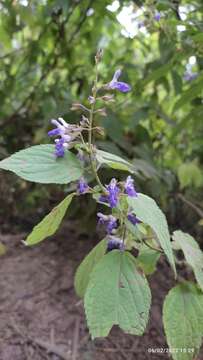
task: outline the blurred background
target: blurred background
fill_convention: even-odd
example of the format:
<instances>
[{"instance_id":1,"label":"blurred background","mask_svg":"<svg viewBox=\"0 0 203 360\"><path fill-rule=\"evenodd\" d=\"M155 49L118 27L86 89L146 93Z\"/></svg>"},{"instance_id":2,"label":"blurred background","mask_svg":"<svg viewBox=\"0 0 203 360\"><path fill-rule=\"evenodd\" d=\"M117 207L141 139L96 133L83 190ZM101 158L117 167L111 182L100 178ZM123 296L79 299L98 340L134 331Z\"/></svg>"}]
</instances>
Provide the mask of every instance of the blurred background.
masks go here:
<instances>
[{"instance_id":1,"label":"blurred background","mask_svg":"<svg viewBox=\"0 0 203 360\"><path fill-rule=\"evenodd\" d=\"M102 149L121 156L131 161L139 173L135 180L137 189L155 198L166 214L171 231L178 228L191 233L200 243L203 230L203 6L202 0L136 0L132 1L116 0L0 0L0 160L19 150L32 145L50 142L46 132L50 129L50 119L61 116L69 122L79 121L81 115L70 110L72 102L87 103L94 77L94 57L98 48L103 48L103 57L99 73L105 83L110 81L116 69L123 69L122 80L132 85L132 91L127 94L115 94L116 101L108 107L107 116L97 119L106 130L106 134L96 139L97 145ZM55 239L48 239L37 247L28 249L20 242L29 232L73 187L35 184L24 181L11 173L1 172L0 177L0 253L8 252L1 258L0 275L1 298L0 303L0 358L4 360L81 359L118 359L157 360L161 354L147 354L146 349L150 346L166 347L161 318L162 300L174 282L167 263L163 261L159 263L157 272L150 282L153 295L153 307L149 326L143 338L134 337L115 330L107 340L93 343L89 338L83 308L76 297L73 287L74 272L81 260L98 240L99 236L95 234L96 205L86 196L80 198L80 202L74 201L71 207L70 220L57 235ZM60 345L60 353L65 347L67 356L61 357L55 353L50 355L34 341L35 337ZM105 184L114 176L121 178L127 175L104 168L102 175Z\"/></svg>"},{"instance_id":2,"label":"blurred background","mask_svg":"<svg viewBox=\"0 0 203 360\"><path fill-rule=\"evenodd\" d=\"M170 223L181 222L183 226L201 231L203 174L202 168L203 152L203 5L201 0L187 1L169 0L151 1L130 1L54 0L30 1L26 0L12 1L0 1L0 157L3 158L16 151L30 145L49 142L47 135L50 119L62 116L69 121L78 121L79 115L70 111L72 101L87 102L94 76L93 72L94 56L97 49L102 48L104 52L101 68L101 76L105 82L109 81L117 68L123 68L123 80L132 84L132 92L125 96L116 94L116 101L108 110L108 116L101 119L101 123L107 131L105 136L96 140L101 148L123 156L131 160L140 172L140 176L136 179L137 187L157 199L168 214ZM12 175L3 172L0 178L1 200L1 221L3 228L9 223L20 226L30 226L44 214L61 196L66 189L27 183ZM108 172L104 177L113 176Z\"/></svg>"}]
</instances>

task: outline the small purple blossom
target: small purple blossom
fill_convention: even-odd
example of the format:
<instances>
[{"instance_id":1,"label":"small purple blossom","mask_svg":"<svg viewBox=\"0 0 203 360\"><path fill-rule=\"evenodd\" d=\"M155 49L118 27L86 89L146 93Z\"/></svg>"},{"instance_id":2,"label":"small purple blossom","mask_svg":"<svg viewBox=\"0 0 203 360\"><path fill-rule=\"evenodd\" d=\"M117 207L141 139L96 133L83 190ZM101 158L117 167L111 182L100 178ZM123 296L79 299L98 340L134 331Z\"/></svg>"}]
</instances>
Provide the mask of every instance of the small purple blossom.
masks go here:
<instances>
[{"instance_id":1,"label":"small purple blossom","mask_svg":"<svg viewBox=\"0 0 203 360\"><path fill-rule=\"evenodd\" d=\"M64 157L65 152L64 143L65 142L63 138L59 139L56 139L55 142L55 153L56 157Z\"/></svg>"},{"instance_id":2,"label":"small purple blossom","mask_svg":"<svg viewBox=\"0 0 203 360\"><path fill-rule=\"evenodd\" d=\"M121 250L123 251L124 249L124 244L121 239L113 236L110 236L108 240L107 246L107 250L108 252L116 249Z\"/></svg>"},{"instance_id":3,"label":"small purple blossom","mask_svg":"<svg viewBox=\"0 0 203 360\"><path fill-rule=\"evenodd\" d=\"M99 212L100 213L97 213L98 218L99 218L98 222L99 226L101 224L106 226L106 230L108 234L112 234L113 230L117 228L117 219L112 215L105 215Z\"/></svg>"},{"instance_id":4,"label":"small purple blossom","mask_svg":"<svg viewBox=\"0 0 203 360\"><path fill-rule=\"evenodd\" d=\"M118 197L120 190L118 186L117 185L117 181L114 177L110 182L110 184L106 187L109 193L108 198L109 203L111 208L113 208L117 206L118 201Z\"/></svg>"},{"instance_id":5,"label":"small purple blossom","mask_svg":"<svg viewBox=\"0 0 203 360\"><path fill-rule=\"evenodd\" d=\"M186 81L192 81L197 78L198 74L194 72L190 71L186 71L183 76L183 79Z\"/></svg>"},{"instance_id":6,"label":"small purple blossom","mask_svg":"<svg viewBox=\"0 0 203 360\"><path fill-rule=\"evenodd\" d=\"M52 118L51 123L56 126L56 128L48 132L48 136L52 137L59 136L60 136L60 138L55 140L55 153L56 157L63 157L65 154L65 149L71 147L73 143L73 140L80 134L81 130L81 128L75 125L68 124L64 119L60 118L58 118L58 120L53 119Z\"/></svg>"},{"instance_id":7,"label":"small purple blossom","mask_svg":"<svg viewBox=\"0 0 203 360\"><path fill-rule=\"evenodd\" d=\"M154 20L156 21L160 21L161 17L161 15L158 11L154 16Z\"/></svg>"},{"instance_id":8,"label":"small purple blossom","mask_svg":"<svg viewBox=\"0 0 203 360\"><path fill-rule=\"evenodd\" d=\"M95 102L95 98L93 96L89 96L88 99L88 100L90 104L94 104Z\"/></svg>"},{"instance_id":9,"label":"small purple blossom","mask_svg":"<svg viewBox=\"0 0 203 360\"><path fill-rule=\"evenodd\" d=\"M77 192L80 194L82 194L86 193L89 189L89 187L87 183L84 179L82 176L78 182L77 188Z\"/></svg>"},{"instance_id":10,"label":"small purple blossom","mask_svg":"<svg viewBox=\"0 0 203 360\"><path fill-rule=\"evenodd\" d=\"M130 91L131 90L131 86L128 84L124 82L119 82L118 79L121 76L122 72L120 69L115 72L112 80L108 83L107 88L110 89L114 90L115 89L120 91L121 92L126 93Z\"/></svg>"},{"instance_id":11,"label":"small purple blossom","mask_svg":"<svg viewBox=\"0 0 203 360\"><path fill-rule=\"evenodd\" d=\"M101 195L99 199L99 201L106 203L109 203L110 207L112 208L116 207L118 203L118 199L120 191L119 187L117 185L117 181L114 177L110 182L109 185L106 186L107 192L107 194L105 195Z\"/></svg>"},{"instance_id":12,"label":"small purple blossom","mask_svg":"<svg viewBox=\"0 0 203 360\"><path fill-rule=\"evenodd\" d=\"M140 223L141 221L136 217L137 216L132 213L130 213L127 215L127 219L134 225L136 225Z\"/></svg>"},{"instance_id":13,"label":"small purple blossom","mask_svg":"<svg viewBox=\"0 0 203 360\"><path fill-rule=\"evenodd\" d=\"M128 176L125 183L124 188L126 194L131 197L136 197L137 195L137 193L134 186L134 181L131 176Z\"/></svg>"}]
</instances>

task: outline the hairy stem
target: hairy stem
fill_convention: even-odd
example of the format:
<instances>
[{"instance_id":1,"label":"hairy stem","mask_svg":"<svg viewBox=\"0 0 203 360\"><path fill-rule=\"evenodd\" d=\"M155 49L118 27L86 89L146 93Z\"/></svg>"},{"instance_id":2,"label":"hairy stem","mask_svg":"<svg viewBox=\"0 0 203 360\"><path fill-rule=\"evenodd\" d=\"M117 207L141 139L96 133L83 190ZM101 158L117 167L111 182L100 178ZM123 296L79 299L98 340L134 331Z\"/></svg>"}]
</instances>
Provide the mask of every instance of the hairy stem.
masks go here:
<instances>
[{"instance_id":1,"label":"hairy stem","mask_svg":"<svg viewBox=\"0 0 203 360\"><path fill-rule=\"evenodd\" d=\"M93 97L93 101L91 105L90 111L89 126L88 139L89 157L92 170L92 171L99 186L102 191L106 191L105 188L101 182L101 181L98 175L96 165L94 158L93 148L92 139L93 130L94 114L95 105L97 93L98 72L97 61L96 63L96 76L93 89L92 91Z\"/></svg>"},{"instance_id":2,"label":"hairy stem","mask_svg":"<svg viewBox=\"0 0 203 360\"><path fill-rule=\"evenodd\" d=\"M147 240L143 238L142 240L144 244L150 248L151 249L158 252L163 253L164 251L163 250L153 246L146 241Z\"/></svg>"}]
</instances>

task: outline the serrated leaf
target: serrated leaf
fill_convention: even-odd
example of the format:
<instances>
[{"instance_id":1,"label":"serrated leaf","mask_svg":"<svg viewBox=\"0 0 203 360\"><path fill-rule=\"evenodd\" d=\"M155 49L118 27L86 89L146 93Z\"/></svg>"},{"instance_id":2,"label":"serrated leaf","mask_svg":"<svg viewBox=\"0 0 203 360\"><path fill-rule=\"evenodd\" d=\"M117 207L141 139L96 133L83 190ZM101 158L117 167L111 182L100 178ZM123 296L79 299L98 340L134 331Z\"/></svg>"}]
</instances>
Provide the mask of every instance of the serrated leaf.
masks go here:
<instances>
[{"instance_id":1,"label":"serrated leaf","mask_svg":"<svg viewBox=\"0 0 203 360\"><path fill-rule=\"evenodd\" d=\"M97 160L100 164L104 164L114 169L126 171L128 171L132 173L137 173L134 166L130 163L124 159L118 156L101 150L97 150L96 152L96 156Z\"/></svg>"},{"instance_id":2,"label":"serrated leaf","mask_svg":"<svg viewBox=\"0 0 203 360\"><path fill-rule=\"evenodd\" d=\"M26 149L20 151L1 161L0 162L0 169L8 170L13 172L22 178L29 181L41 183L52 183L65 184L78 179L81 177L83 171L80 162L74 154L69 151L65 151L65 156L62 158L56 158L54 155L54 145L45 144L47 145L36 145Z\"/></svg>"},{"instance_id":3,"label":"serrated leaf","mask_svg":"<svg viewBox=\"0 0 203 360\"><path fill-rule=\"evenodd\" d=\"M31 233L27 238L25 242L26 245L34 245L42 241L46 238L54 234L60 225L63 218L71 202L74 195L74 193L69 195L61 202L55 207L52 210L39 224L34 227Z\"/></svg>"},{"instance_id":4,"label":"serrated leaf","mask_svg":"<svg viewBox=\"0 0 203 360\"><path fill-rule=\"evenodd\" d=\"M200 248L198 244L192 236L179 230L174 232L172 237L175 242L182 250L186 259L187 263L192 267L197 281L203 292L203 253Z\"/></svg>"},{"instance_id":5,"label":"serrated leaf","mask_svg":"<svg viewBox=\"0 0 203 360\"><path fill-rule=\"evenodd\" d=\"M88 325L92 338L107 336L113 325L120 325L118 326L128 334L142 335L147 325L151 300L151 293L146 278L136 267L135 260L131 254L127 252L122 252L118 250L115 250L105 255L94 268L91 274L87 289L85 295L85 309Z\"/></svg>"},{"instance_id":6,"label":"serrated leaf","mask_svg":"<svg viewBox=\"0 0 203 360\"><path fill-rule=\"evenodd\" d=\"M165 253L174 271L176 276L176 271L174 259L172 249L168 227L165 215L163 213L153 199L139 192L137 197L128 197L128 203L133 212L135 213L139 220L149 225L153 230L156 234L161 246Z\"/></svg>"},{"instance_id":7,"label":"serrated leaf","mask_svg":"<svg viewBox=\"0 0 203 360\"><path fill-rule=\"evenodd\" d=\"M168 344L171 349L179 349L179 351L172 352L171 354L174 360L191 360L195 358L199 349L200 348L203 334L203 295L194 283L189 282L185 282L171 289L165 299L163 309L163 322ZM181 351L181 349L186 349L186 352ZM194 348L194 352L190 350Z\"/></svg>"},{"instance_id":8,"label":"serrated leaf","mask_svg":"<svg viewBox=\"0 0 203 360\"><path fill-rule=\"evenodd\" d=\"M79 297L84 297L91 273L94 267L98 262L104 255L106 251L107 247L107 241L108 240L104 239L98 243L89 253L84 259L78 268L75 275L74 284L76 292Z\"/></svg>"}]
</instances>

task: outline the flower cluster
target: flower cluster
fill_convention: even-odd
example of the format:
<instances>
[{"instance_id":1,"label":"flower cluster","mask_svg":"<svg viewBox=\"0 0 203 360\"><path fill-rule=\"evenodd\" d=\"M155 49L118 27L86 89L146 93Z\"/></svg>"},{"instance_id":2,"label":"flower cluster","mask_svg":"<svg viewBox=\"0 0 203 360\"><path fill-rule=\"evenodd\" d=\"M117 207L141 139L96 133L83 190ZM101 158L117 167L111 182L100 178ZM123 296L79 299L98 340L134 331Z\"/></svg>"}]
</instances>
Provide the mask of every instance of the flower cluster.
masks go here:
<instances>
[{"instance_id":1,"label":"flower cluster","mask_svg":"<svg viewBox=\"0 0 203 360\"><path fill-rule=\"evenodd\" d=\"M105 195L101 195L99 199L99 201L106 203L108 203L112 209L113 208L116 207L118 203L118 201L120 190L117 184L117 180L114 178L110 181L109 185L106 185L106 190L107 190Z\"/></svg>"},{"instance_id":2,"label":"flower cluster","mask_svg":"<svg viewBox=\"0 0 203 360\"><path fill-rule=\"evenodd\" d=\"M48 132L48 136L52 137L59 136L61 137L56 139L55 140L55 156L58 157L63 157L65 153L65 149L69 149L73 146L74 146L76 138L78 137L81 132L82 128L80 126L69 124L62 118L61 117L56 120L55 119L51 120L51 123L56 126L56 128Z\"/></svg>"},{"instance_id":3,"label":"flower cluster","mask_svg":"<svg viewBox=\"0 0 203 360\"><path fill-rule=\"evenodd\" d=\"M110 181L109 185L106 185L106 190L107 190L105 195L101 195L99 199L99 201L106 203L108 203L112 209L118 205L119 197L119 195L121 192L120 188L119 188L117 180L114 178ZM136 197L137 195L137 193L134 186L134 181L131 176L128 176L125 182L124 187L124 193L131 197Z\"/></svg>"},{"instance_id":4,"label":"flower cluster","mask_svg":"<svg viewBox=\"0 0 203 360\"><path fill-rule=\"evenodd\" d=\"M106 115L105 108L96 108L96 101L98 100L108 102L113 100L114 95L110 94L97 97L97 92L103 89L111 91L112 90L118 90L119 92L126 93L131 90L131 86L128 84L119 80L122 73L120 69L115 71L112 80L99 89L97 87L96 81L91 94L88 98L90 109L79 103L73 103L71 110L77 110L85 112L81 120L78 125L68 123L62 118L54 119L50 122L56 127L48 132L48 136L55 137L55 156L58 158L64 157L66 149L75 148L78 152L77 157L83 164L84 168L89 168L90 165L100 188L100 195L98 201L108 204L111 209L116 208L119 202L119 197L123 195L127 195L131 197L136 197L137 193L134 186L134 181L131 176L128 176L125 182L119 182L113 177L108 185L103 186L97 174L97 162L95 154L95 147L92 143L92 130L101 131L101 128L93 126L93 114ZM125 225L119 215L108 214L108 215L98 212L97 214L98 220L98 224L105 226L106 232L108 237L107 250L108 251L115 249L124 250L124 237L122 241L119 237ZM89 186L84 177L81 177L77 184L77 194L80 195L88 193L93 193L94 189ZM131 212L125 215L129 221L134 225L139 224L139 219ZM88 131L88 143L85 142L85 137L83 137L83 131ZM98 63L100 59L100 55L95 57L96 63ZM122 224L120 227L120 221Z\"/></svg>"},{"instance_id":5,"label":"flower cluster","mask_svg":"<svg viewBox=\"0 0 203 360\"><path fill-rule=\"evenodd\" d=\"M105 215L99 212L98 214L97 212L98 219L99 217L98 224L101 224L106 226L106 228L107 234L111 234L115 231L113 230L116 229L118 225L117 223L117 219L112 215Z\"/></svg>"}]
</instances>

